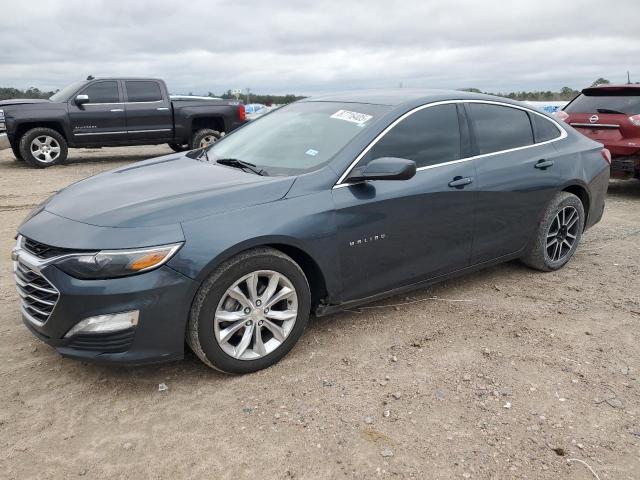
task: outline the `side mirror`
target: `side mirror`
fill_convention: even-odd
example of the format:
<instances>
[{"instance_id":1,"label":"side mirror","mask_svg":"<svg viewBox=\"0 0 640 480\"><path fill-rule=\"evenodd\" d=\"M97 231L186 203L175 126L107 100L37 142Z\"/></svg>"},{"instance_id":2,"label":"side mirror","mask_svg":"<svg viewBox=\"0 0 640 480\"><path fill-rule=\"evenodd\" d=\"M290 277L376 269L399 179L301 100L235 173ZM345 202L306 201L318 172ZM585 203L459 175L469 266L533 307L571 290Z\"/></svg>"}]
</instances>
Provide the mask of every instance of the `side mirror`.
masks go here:
<instances>
[{"instance_id":1,"label":"side mirror","mask_svg":"<svg viewBox=\"0 0 640 480\"><path fill-rule=\"evenodd\" d=\"M82 95L77 95L75 99L75 103L78 105L82 105L88 103L89 103L89 96L85 94L80 94Z\"/></svg>"},{"instance_id":2,"label":"side mirror","mask_svg":"<svg viewBox=\"0 0 640 480\"><path fill-rule=\"evenodd\" d=\"M347 178L347 181L355 182L371 180L407 180L413 177L416 172L416 165L414 161L406 159L390 157L382 157L373 160L363 167L355 168Z\"/></svg>"}]
</instances>

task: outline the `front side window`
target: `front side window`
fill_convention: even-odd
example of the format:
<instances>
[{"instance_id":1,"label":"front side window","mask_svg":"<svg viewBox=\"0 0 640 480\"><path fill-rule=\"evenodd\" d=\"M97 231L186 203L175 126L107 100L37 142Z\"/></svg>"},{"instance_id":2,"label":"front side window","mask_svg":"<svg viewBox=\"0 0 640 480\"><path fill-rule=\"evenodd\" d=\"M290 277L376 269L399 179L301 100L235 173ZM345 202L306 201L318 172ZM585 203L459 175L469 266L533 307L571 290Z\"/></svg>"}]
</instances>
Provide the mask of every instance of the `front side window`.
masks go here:
<instances>
[{"instance_id":1,"label":"front side window","mask_svg":"<svg viewBox=\"0 0 640 480\"><path fill-rule=\"evenodd\" d=\"M415 161L418 168L461 159L461 138L456 104L445 104L422 109L410 115L395 126L375 144L363 158L362 163L366 163L377 158L386 157L394 157L407 159Z\"/></svg>"},{"instance_id":2,"label":"front side window","mask_svg":"<svg viewBox=\"0 0 640 480\"><path fill-rule=\"evenodd\" d=\"M154 81L125 81L125 86L127 94L127 98L128 102L153 102L162 100L162 95L160 87L158 83Z\"/></svg>"},{"instance_id":3,"label":"front side window","mask_svg":"<svg viewBox=\"0 0 640 480\"><path fill-rule=\"evenodd\" d=\"M89 103L119 103L119 97L117 81L105 81L95 83L89 86L79 94L84 94L89 96Z\"/></svg>"},{"instance_id":4,"label":"front side window","mask_svg":"<svg viewBox=\"0 0 640 480\"><path fill-rule=\"evenodd\" d=\"M469 107L475 130L477 146L480 154L486 154L534 144L533 134L530 120L526 111L515 108L489 104L469 103Z\"/></svg>"},{"instance_id":5,"label":"front side window","mask_svg":"<svg viewBox=\"0 0 640 480\"><path fill-rule=\"evenodd\" d=\"M378 118L390 110L390 106L355 103L321 102L307 101L294 103L273 111L235 131L214 144L207 150L208 156L212 161L231 158L255 164L269 175L296 175L316 170L326 164L342 149L358 135L365 131Z\"/></svg>"}]
</instances>

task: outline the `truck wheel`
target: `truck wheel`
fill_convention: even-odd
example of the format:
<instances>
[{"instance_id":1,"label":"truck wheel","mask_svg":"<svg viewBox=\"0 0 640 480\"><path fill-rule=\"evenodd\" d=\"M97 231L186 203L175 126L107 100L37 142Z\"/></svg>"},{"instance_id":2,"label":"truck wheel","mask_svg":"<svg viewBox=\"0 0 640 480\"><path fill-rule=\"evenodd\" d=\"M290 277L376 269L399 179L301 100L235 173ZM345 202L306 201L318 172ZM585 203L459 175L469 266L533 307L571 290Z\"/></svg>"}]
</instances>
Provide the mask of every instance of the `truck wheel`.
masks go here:
<instances>
[{"instance_id":1,"label":"truck wheel","mask_svg":"<svg viewBox=\"0 0 640 480\"><path fill-rule=\"evenodd\" d=\"M220 132L209 129L201 129L194 132L192 136L191 141L190 148L193 149L203 148L209 145L214 143L221 137Z\"/></svg>"},{"instance_id":2,"label":"truck wheel","mask_svg":"<svg viewBox=\"0 0 640 480\"><path fill-rule=\"evenodd\" d=\"M171 149L176 152L181 152L189 150L189 145L187 144L182 144L170 143L168 144Z\"/></svg>"},{"instance_id":3,"label":"truck wheel","mask_svg":"<svg viewBox=\"0 0 640 480\"><path fill-rule=\"evenodd\" d=\"M20 152L18 147L12 145L11 148L14 155L16 161L24 161L24 160Z\"/></svg>"},{"instance_id":4,"label":"truck wheel","mask_svg":"<svg viewBox=\"0 0 640 480\"><path fill-rule=\"evenodd\" d=\"M584 227L585 215L583 204L577 196L567 192L560 192L551 201L526 253L521 259L523 263L535 269L543 271L554 271L564 266L574 254L580 241Z\"/></svg>"},{"instance_id":5,"label":"truck wheel","mask_svg":"<svg viewBox=\"0 0 640 480\"><path fill-rule=\"evenodd\" d=\"M269 248L258 248L240 254L226 261L203 282L192 304L186 335L187 342L196 355L206 364L223 372L239 374L253 372L271 366L287 354L301 336L308 322L311 300L310 289L304 272L291 258L277 250Z\"/></svg>"},{"instance_id":6,"label":"truck wheel","mask_svg":"<svg viewBox=\"0 0 640 480\"><path fill-rule=\"evenodd\" d=\"M66 160L68 152L67 142L61 134L55 130L48 128L35 128L26 132L21 138L19 144L19 150L23 159L32 166L38 168L43 168L62 163Z\"/></svg>"}]
</instances>

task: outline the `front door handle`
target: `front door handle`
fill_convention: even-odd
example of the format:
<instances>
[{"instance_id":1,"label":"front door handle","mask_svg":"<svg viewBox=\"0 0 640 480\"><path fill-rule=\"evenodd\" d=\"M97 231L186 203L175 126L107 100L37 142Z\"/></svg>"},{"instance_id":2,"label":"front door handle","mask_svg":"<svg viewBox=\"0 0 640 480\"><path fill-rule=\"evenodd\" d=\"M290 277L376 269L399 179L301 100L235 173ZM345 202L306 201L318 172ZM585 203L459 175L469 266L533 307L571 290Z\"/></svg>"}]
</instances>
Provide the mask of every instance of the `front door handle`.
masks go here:
<instances>
[{"instance_id":1,"label":"front door handle","mask_svg":"<svg viewBox=\"0 0 640 480\"><path fill-rule=\"evenodd\" d=\"M115 108L117 109L112 109L109 111L114 112L122 112L125 110L123 109Z\"/></svg>"},{"instance_id":2,"label":"front door handle","mask_svg":"<svg viewBox=\"0 0 640 480\"><path fill-rule=\"evenodd\" d=\"M449 187L461 189L470 184L473 182L473 177L464 177L456 176L452 181L448 183Z\"/></svg>"},{"instance_id":3,"label":"front door handle","mask_svg":"<svg viewBox=\"0 0 640 480\"><path fill-rule=\"evenodd\" d=\"M547 160L541 159L543 160L539 160L535 165L535 168L544 170L554 165L554 161L552 160Z\"/></svg>"}]
</instances>

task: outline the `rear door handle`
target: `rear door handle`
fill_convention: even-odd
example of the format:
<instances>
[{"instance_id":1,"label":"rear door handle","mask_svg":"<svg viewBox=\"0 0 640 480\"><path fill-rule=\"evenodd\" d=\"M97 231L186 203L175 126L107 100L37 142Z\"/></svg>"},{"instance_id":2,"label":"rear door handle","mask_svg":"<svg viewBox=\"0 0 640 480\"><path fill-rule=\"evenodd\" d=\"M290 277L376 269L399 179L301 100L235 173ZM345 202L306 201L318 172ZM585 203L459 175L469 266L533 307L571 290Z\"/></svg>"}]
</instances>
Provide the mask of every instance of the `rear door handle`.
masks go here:
<instances>
[{"instance_id":1,"label":"rear door handle","mask_svg":"<svg viewBox=\"0 0 640 480\"><path fill-rule=\"evenodd\" d=\"M546 169L554 165L554 161L552 160L547 160L541 159L543 160L539 160L535 165L535 168L540 169Z\"/></svg>"},{"instance_id":2,"label":"rear door handle","mask_svg":"<svg viewBox=\"0 0 640 480\"><path fill-rule=\"evenodd\" d=\"M467 185L473 183L473 177L462 177L456 176L452 181L448 183L448 186L454 188L459 188L459 189L463 188Z\"/></svg>"},{"instance_id":3,"label":"rear door handle","mask_svg":"<svg viewBox=\"0 0 640 480\"><path fill-rule=\"evenodd\" d=\"M122 112L125 110L123 109L112 109L109 111L114 112Z\"/></svg>"}]
</instances>

